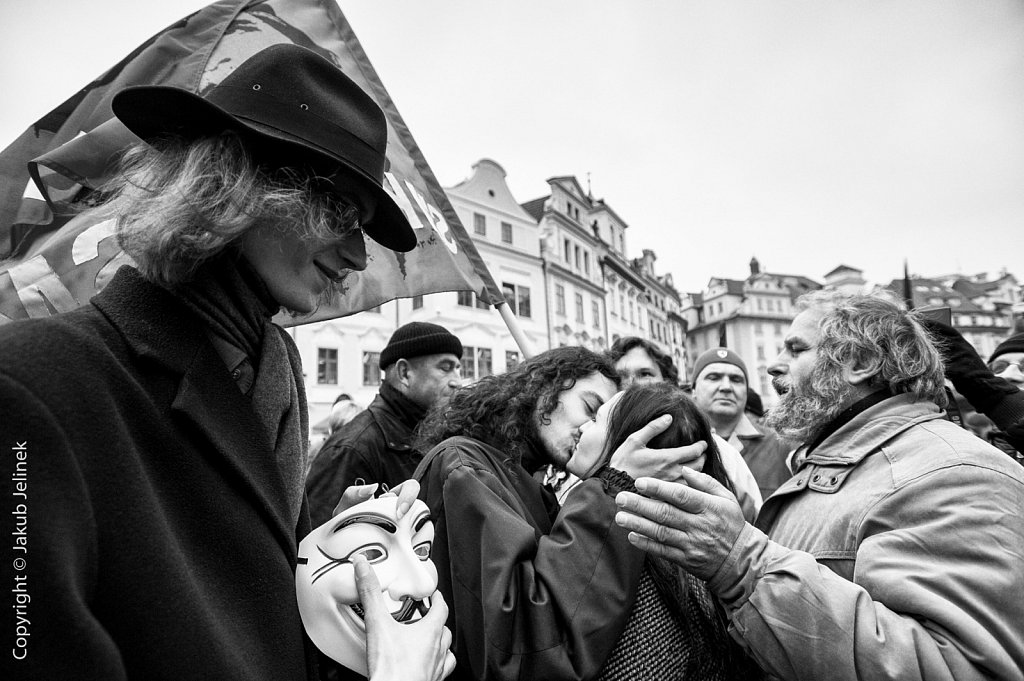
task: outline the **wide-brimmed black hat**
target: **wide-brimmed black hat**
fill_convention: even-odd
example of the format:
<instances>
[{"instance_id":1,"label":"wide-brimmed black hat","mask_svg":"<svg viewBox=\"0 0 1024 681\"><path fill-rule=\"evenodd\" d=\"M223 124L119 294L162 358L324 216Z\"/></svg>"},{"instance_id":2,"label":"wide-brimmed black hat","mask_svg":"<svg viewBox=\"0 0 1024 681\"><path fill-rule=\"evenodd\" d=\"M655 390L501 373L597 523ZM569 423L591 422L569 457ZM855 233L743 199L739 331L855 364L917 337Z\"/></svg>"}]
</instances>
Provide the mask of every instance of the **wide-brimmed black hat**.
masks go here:
<instances>
[{"instance_id":1,"label":"wide-brimmed black hat","mask_svg":"<svg viewBox=\"0 0 1024 681\"><path fill-rule=\"evenodd\" d=\"M385 115L372 98L332 63L308 49L291 44L280 44L264 49L248 59L202 96L171 86L137 86L124 89L111 100L114 114L133 133L147 142L168 137L195 139L231 130L239 135L255 160L261 165L279 168L307 168L329 180L335 192L360 206L364 231L379 244L396 251L412 251L418 240L403 211L383 188L386 159L387 127Z\"/></svg>"}]
</instances>

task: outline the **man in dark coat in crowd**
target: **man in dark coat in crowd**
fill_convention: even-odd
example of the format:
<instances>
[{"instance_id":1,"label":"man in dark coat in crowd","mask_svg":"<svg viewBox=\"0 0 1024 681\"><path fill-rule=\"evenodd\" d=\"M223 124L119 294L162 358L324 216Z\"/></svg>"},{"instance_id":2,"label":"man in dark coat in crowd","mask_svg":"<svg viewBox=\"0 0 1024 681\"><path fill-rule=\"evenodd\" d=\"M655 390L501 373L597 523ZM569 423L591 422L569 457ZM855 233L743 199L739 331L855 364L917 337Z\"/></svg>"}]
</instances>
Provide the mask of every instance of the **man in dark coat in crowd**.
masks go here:
<instances>
[{"instance_id":1,"label":"man in dark coat in crowd","mask_svg":"<svg viewBox=\"0 0 1024 681\"><path fill-rule=\"evenodd\" d=\"M329 519L344 490L354 484L373 483L394 487L411 477L423 455L412 446L413 432L429 409L439 400L447 397L461 382L461 360L463 349L460 340L443 327L432 323L412 322L397 329L380 355L380 365L386 375L378 394L368 408L331 435L320 450L307 476L306 485L312 524L318 526Z\"/></svg>"},{"instance_id":2,"label":"man in dark coat in crowd","mask_svg":"<svg viewBox=\"0 0 1024 681\"><path fill-rule=\"evenodd\" d=\"M25 496L7 498L28 515L27 545L2 559L24 586L25 635L6 643L13 679L234 679L279 681L317 678L316 656L299 620L294 581L298 540L310 529L302 487L308 418L298 353L288 333L270 320L281 308L308 313L348 273L367 266L363 231L386 247L408 252L417 240L403 213L382 188L387 127L381 109L332 63L305 48L279 44L253 56L202 97L177 88L148 86L125 89L113 98L113 113L145 142L128 153L112 202L119 240L137 266L124 266L90 303L68 314L0 326L0 391L2 448L25 466ZM445 607L440 599L419 624L399 625L387 614L367 618L370 676L438 679L452 668L446 656ZM378 600L369 589L377 581L363 559L353 561L364 599Z\"/></svg>"}]
</instances>

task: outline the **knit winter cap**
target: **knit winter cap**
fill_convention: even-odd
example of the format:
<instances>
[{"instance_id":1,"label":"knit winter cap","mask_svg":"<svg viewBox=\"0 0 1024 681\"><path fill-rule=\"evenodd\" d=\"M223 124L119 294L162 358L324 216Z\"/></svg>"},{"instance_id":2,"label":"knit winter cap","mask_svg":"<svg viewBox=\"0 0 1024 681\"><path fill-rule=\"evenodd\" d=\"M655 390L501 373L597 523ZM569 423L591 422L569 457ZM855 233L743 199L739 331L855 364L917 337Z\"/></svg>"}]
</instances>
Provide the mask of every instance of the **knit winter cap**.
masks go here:
<instances>
[{"instance_id":1,"label":"knit winter cap","mask_svg":"<svg viewBox=\"0 0 1024 681\"><path fill-rule=\"evenodd\" d=\"M462 359L463 347L459 339L442 326L424 322L411 322L400 327L394 332L379 358L379 365L383 370L401 358L408 359L428 355L450 353Z\"/></svg>"},{"instance_id":2,"label":"knit winter cap","mask_svg":"<svg viewBox=\"0 0 1024 681\"><path fill-rule=\"evenodd\" d=\"M720 347L708 350L700 355L695 362L692 373L694 383L698 380L702 371L710 364L717 363L724 363L731 364L739 368L743 372L745 380L749 386L749 378L745 364L741 358L734 352L725 347Z\"/></svg>"},{"instance_id":3,"label":"knit winter cap","mask_svg":"<svg viewBox=\"0 0 1024 681\"><path fill-rule=\"evenodd\" d=\"M1012 352L1024 352L1024 331L1011 336L998 345L988 360L989 364L1000 355Z\"/></svg>"}]
</instances>

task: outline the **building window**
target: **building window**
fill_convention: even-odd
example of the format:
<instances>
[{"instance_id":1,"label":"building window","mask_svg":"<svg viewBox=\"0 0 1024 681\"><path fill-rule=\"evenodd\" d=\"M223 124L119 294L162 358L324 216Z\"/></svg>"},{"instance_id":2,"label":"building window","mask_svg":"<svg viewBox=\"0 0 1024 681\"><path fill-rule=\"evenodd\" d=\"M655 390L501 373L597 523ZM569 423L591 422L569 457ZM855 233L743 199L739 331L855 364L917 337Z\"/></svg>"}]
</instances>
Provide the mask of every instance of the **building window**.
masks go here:
<instances>
[{"instance_id":1,"label":"building window","mask_svg":"<svg viewBox=\"0 0 1024 681\"><path fill-rule=\"evenodd\" d=\"M476 378L480 378L492 375L493 371L492 364L492 350L488 348L477 348L476 355Z\"/></svg>"},{"instance_id":2,"label":"building window","mask_svg":"<svg viewBox=\"0 0 1024 681\"><path fill-rule=\"evenodd\" d=\"M564 316L566 312L565 290L563 285L557 284L555 286L555 301L556 313Z\"/></svg>"},{"instance_id":3,"label":"building window","mask_svg":"<svg viewBox=\"0 0 1024 681\"><path fill-rule=\"evenodd\" d=\"M519 363L519 353L516 351L506 351L505 356L505 366L507 372L515 368Z\"/></svg>"},{"instance_id":4,"label":"building window","mask_svg":"<svg viewBox=\"0 0 1024 681\"><path fill-rule=\"evenodd\" d=\"M474 234L482 236L486 236L486 219L484 215L478 213L474 213Z\"/></svg>"},{"instance_id":5,"label":"building window","mask_svg":"<svg viewBox=\"0 0 1024 681\"><path fill-rule=\"evenodd\" d=\"M329 384L336 385L338 382L338 353L337 349L331 348L318 348L317 379L317 384Z\"/></svg>"},{"instance_id":6,"label":"building window","mask_svg":"<svg viewBox=\"0 0 1024 681\"><path fill-rule=\"evenodd\" d=\"M530 288L523 286L519 286L511 283L503 282L502 287L504 297L513 313L521 317L527 318L531 318Z\"/></svg>"},{"instance_id":7,"label":"building window","mask_svg":"<svg viewBox=\"0 0 1024 681\"><path fill-rule=\"evenodd\" d=\"M474 296L473 292L469 291L457 291L457 304L460 306L472 307L474 304Z\"/></svg>"},{"instance_id":8,"label":"building window","mask_svg":"<svg viewBox=\"0 0 1024 681\"><path fill-rule=\"evenodd\" d=\"M462 365L462 376L469 379L476 380L492 374L492 351L488 348L482 348L470 346L464 346L463 350Z\"/></svg>"},{"instance_id":9,"label":"building window","mask_svg":"<svg viewBox=\"0 0 1024 681\"><path fill-rule=\"evenodd\" d=\"M501 242L512 245L513 241L513 235L512 224L505 222L501 222Z\"/></svg>"},{"instance_id":10,"label":"building window","mask_svg":"<svg viewBox=\"0 0 1024 681\"><path fill-rule=\"evenodd\" d=\"M581 268L581 249L577 244L574 248L575 267L577 270Z\"/></svg>"},{"instance_id":11,"label":"building window","mask_svg":"<svg viewBox=\"0 0 1024 681\"><path fill-rule=\"evenodd\" d=\"M376 386L381 384L381 370L379 364L380 352L363 352L363 386Z\"/></svg>"},{"instance_id":12,"label":"building window","mask_svg":"<svg viewBox=\"0 0 1024 681\"><path fill-rule=\"evenodd\" d=\"M593 327L597 329L601 328L601 324L600 303L596 298L592 298L592 305Z\"/></svg>"},{"instance_id":13,"label":"building window","mask_svg":"<svg viewBox=\"0 0 1024 681\"><path fill-rule=\"evenodd\" d=\"M629 302L629 318L630 324L634 326L636 325L634 307L634 303L631 299Z\"/></svg>"},{"instance_id":14,"label":"building window","mask_svg":"<svg viewBox=\"0 0 1024 681\"><path fill-rule=\"evenodd\" d=\"M590 273L590 266L589 253L584 251L583 256L584 271L588 276Z\"/></svg>"},{"instance_id":15,"label":"building window","mask_svg":"<svg viewBox=\"0 0 1024 681\"><path fill-rule=\"evenodd\" d=\"M531 318L532 315L531 310L530 291L529 287L521 286L517 286L517 313L520 317L527 318Z\"/></svg>"},{"instance_id":16,"label":"building window","mask_svg":"<svg viewBox=\"0 0 1024 681\"><path fill-rule=\"evenodd\" d=\"M756 322L754 325L754 331L755 335L759 336L763 335L763 326L761 322Z\"/></svg>"},{"instance_id":17,"label":"building window","mask_svg":"<svg viewBox=\"0 0 1024 681\"><path fill-rule=\"evenodd\" d=\"M765 361L766 359L765 353L765 349L763 345L759 343L756 347L757 351L757 359L761 361Z\"/></svg>"},{"instance_id":18,"label":"building window","mask_svg":"<svg viewBox=\"0 0 1024 681\"><path fill-rule=\"evenodd\" d=\"M760 297L756 299L757 310L759 311L763 311L763 301Z\"/></svg>"},{"instance_id":19,"label":"building window","mask_svg":"<svg viewBox=\"0 0 1024 681\"><path fill-rule=\"evenodd\" d=\"M564 241L564 259L567 264L571 264L572 250L571 244L570 240L566 239Z\"/></svg>"},{"instance_id":20,"label":"building window","mask_svg":"<svg viewBox=\"0 0 1024 681\"><path fill-rule=\"evenodd\" d=\"M412 309L418 309L422 308L424 303L422 294L421 295L413 296L412 301Z\"/></svg>"},{"instance_id":21,"label":"building window","mask_svg":"<svg viewBox=\"0 0 1024 681\"><path fill-rule=\"evenodd\" d=\"M575 293L575 299L576 321L582 323L585 321L584 314L584 304L583 297L581 293Z\"/></svg>"}]
</instances>

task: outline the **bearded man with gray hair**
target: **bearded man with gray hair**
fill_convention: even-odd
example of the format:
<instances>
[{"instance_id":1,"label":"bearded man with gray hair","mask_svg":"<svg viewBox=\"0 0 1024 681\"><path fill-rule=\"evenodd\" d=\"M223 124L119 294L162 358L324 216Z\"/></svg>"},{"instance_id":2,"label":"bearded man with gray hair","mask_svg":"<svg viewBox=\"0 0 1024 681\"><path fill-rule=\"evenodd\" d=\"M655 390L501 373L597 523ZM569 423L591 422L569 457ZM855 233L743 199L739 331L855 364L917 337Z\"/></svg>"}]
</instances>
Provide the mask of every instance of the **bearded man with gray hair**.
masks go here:
<instances>
[{"instance_id":1,"label":"bearded man with gray hair","mask_svg":"<svg viewBox=\"0 0 1024 681\"><path fill-rule=\"evenodd\" d=\"M619 493L617 523L630 530L631 543L676 562L707 582L728 609L731 631L768 673L783 679L1024 679L1024 522L1024 472L1000 451L942 417L945 400L942 360L930 336L914 315L887 297L816 292L799 299L800 312L788 332L783 352L769 370L781 399L767 423L799 446L793 457L794 476L765 503L755 525L745 523L732 495L707 476L686 470L685 485L639 479L636 493Z\"/></svg>"}]
</instances>

